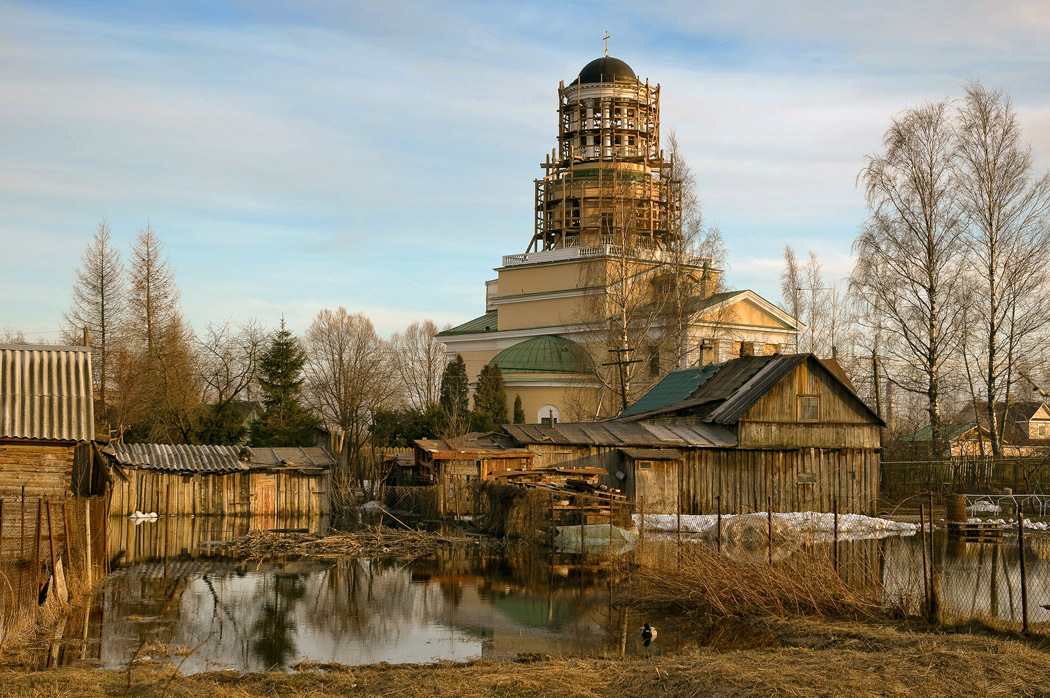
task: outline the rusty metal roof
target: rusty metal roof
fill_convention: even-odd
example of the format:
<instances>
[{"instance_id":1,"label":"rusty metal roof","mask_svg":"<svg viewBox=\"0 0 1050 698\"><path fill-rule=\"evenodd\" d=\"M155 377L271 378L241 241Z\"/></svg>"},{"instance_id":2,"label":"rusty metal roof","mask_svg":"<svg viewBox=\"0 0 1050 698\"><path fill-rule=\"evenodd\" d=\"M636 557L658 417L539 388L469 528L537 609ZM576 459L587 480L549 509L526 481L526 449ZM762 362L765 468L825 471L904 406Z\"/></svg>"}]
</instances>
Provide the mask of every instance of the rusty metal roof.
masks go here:
<instances>
[{"instance_id":1,"label":"rusty metal roof","mask_svg":"<svg viewBox=\"0 0 1050 698\"><path fill-rule=\"evenodd\" d=\"M9 438L72 441L91 441L94 437L91 354L88 347L66 347L35 345L0 345L0 437Z\"/></svg>"},{"instance_id":2,"label":"rusty metal roof","mask_svg":"<svg viewBox=\"0 0 1050 698\"><path fill-rule=\"evenodd\" d=\"M238 446L210 445L130 444L114 443L107 448L121 465L148 469L192 473L227 473L262 468L327 468L334 465L334 459L323 449L318 447L256 448Z\"/></svg>"},{"instance_id":3,"label":"rusty metal roof","mask_svg":"<svg viewBox=\"0 0 1050 698\"><path fill-rule=\"evenodd\" d=\"M730 431L720 426L705 424L677 425L662 425L638 422L598 422L594 423L560 423L553 425L507 425L503 428L519 442L525 444L620 446L685 446L697 448L712 447L731 447L737 445L737 439Z\"/></svg>"}]
</instances>

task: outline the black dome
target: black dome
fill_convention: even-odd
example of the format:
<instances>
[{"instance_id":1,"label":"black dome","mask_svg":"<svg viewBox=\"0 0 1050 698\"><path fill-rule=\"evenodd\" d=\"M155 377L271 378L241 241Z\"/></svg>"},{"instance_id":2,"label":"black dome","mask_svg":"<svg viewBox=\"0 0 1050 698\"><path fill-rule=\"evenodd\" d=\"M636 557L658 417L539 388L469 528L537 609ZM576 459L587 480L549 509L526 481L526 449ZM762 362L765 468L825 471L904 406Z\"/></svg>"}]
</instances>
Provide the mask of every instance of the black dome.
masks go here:
<instances>
[{"instance_id":1,"label":"black dome","mask_svg":"<svg viewBox=\"0 0 1050 698\"><path fill-rule=\"evenodd\" d=\"M629 65L623 61L609 56L604 56L590 62L581 70L577 79L571 84L608 83L622 81L637 82L636 75Z\"/></svg>"}]
</instances>

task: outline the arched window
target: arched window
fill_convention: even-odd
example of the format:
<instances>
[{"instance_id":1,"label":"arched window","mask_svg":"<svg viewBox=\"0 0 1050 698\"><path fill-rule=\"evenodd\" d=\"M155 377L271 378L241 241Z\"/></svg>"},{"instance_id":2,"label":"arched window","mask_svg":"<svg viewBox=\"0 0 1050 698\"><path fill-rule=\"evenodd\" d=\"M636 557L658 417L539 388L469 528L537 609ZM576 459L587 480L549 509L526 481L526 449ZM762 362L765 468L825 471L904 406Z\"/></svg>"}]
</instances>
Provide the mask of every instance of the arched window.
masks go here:
<instances>
[{"instance_id":1,"label":"arched window","mask_svg":"<svg viewBox=\"0 0 1050 698\"><path fill-rule=\"evenodd\" d=\"M538 413L538 423L552 426L555 424L560 422L560 411L556 406L548 404L543 406Z\"/></svg>"}]
</instances>

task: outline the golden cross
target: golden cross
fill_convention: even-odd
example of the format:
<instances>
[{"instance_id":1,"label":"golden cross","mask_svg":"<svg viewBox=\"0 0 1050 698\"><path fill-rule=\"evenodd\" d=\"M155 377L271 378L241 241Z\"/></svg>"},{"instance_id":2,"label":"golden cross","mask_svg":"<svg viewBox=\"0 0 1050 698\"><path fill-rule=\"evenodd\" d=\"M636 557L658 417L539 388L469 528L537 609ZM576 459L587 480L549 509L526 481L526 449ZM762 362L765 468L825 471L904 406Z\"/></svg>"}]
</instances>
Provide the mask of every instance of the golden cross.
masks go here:
<instances>
[{"instance_id":1,"label":"golden cross","mask_svg":"<svg viewBox=\"0 0 1050 698\"><path fill-rule=\"evenodd\" d=\"M608 57L608 40L610 37L606 29L605 36L603 37L605 44L605 56Z\"/></svg>"}]
</instances>

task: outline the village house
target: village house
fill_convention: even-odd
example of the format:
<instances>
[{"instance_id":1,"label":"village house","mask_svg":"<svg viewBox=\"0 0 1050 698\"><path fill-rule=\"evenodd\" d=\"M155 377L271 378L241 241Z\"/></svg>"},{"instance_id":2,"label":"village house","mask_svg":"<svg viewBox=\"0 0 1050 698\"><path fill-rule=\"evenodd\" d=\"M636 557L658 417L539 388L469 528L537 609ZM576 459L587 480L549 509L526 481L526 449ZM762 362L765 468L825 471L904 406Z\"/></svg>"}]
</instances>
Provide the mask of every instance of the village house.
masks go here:
<instances>
[{"instance_id":1,"label":"village house","mask_svg":"<svg viewBox=\"0 0 1050 698\"><path fill-rule=\"evenodd\" d=\"M776 511L830 511L837 504L842 512L873 514L878 500L882 420L860 399L837 363L807 354L741 357L722 363L673 371L614 420L596 423L504 426L515 441L535 454L537 468L556 467L604 468L608 473L602 484L622 490L638 507L652 513L710 514L719 509L725 513L763 511L771 504Z\"/></svg>"},{"instance_id":2,"label":"village house","mask_svg":"<svg viewBox=\"0 0 1050 698\"><path fill-rule=\"evenodd\" d=\"M57 498L103 494L105 490L105 473L98 465L97 453L93 444L94 432L91 355L89 347L74 347L31 345L0 345L0 496L10 497L24 493L28 496Z\"/></svg>"},{"instance_id":3,"label":"village house","mask_svg":"<svg viewBox=\"0 0 1050 698\"><path fill-rule=\"evenodd\" d=\"M110 513L117 516L127 516L134 512L202 516L248 516L270 520L308 519L330 514L331 469L335 462L328 452L318 447L263 448L242 446L205 445L132 444L114 443L104 448L113 484Z\"/></svg>"},{"instance_id":4,"label":"village house","mask_svg":"<svg viewBox=\"0 0 1050 698\"><path fill-rule=\"evenodd\" d=\"M1050 453L1050 408L1042 401L1017 401L1008 403L1000 402L995 404L996 419L1003 436L1002 455L1008 457L1028 457ZM960 410L953 420L942 424L943 438L946 444L944 456L955 458L992 456L991 431L988 417L987 402L979 401ZM913 457L927 456L932 433L931 427L926 425L915 432L899 439L900 445L905 449L911 448Z\"/></svg>"}]
</instances>

